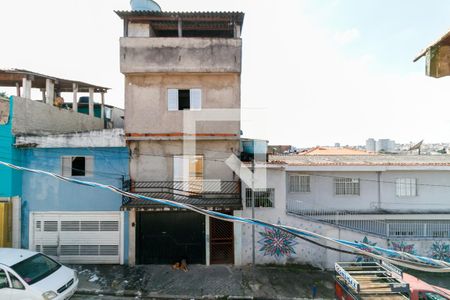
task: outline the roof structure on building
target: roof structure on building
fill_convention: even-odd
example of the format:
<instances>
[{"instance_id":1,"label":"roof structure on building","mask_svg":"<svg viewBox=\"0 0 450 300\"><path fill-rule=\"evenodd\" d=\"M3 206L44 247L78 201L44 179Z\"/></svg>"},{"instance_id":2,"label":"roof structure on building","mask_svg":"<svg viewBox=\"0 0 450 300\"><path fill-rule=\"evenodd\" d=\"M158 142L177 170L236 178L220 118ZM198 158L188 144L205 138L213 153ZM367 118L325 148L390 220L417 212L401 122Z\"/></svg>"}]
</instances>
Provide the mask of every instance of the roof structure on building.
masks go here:
<instances>
[{"instance_id":1,"label":"roof structure on building","mask_svg":"<svg viewBox=\"0 0 450 300\"><path fill-rule=\"evenodd\" d=\"M16 83L22 86L22 78L28 78L32 80L32 88L46 89L46 81L47 79L51 80L55 82L55 87L61 92L72 92L74 83L78 85L78 92L89 92L89 88L93 88L95 92L101 92L106 93L109 88L79 81L60 78L39 73L27 70L21 69L0 69L0 86L16 87Z\"/></svg>"},{"instance_id":2,"label":"roof structure on building","mask_svg":"<svg viewBox=\"0 0 450 300\"><path fill-rule=\"evenodd\" d=\"M242 12L169 12L147 11L143 11L140 10L136 11L115 11L116 14L123 19L135 20L144 19L150 19L156 21L178 21L178 19L182 19L184 21L230 21L234 22L239 25L243 25L243 22L245 14Z\"/></svg>"},{"instance_id":3,"label":"roof structure on building","mask_svg":"<svg viewBox=\"0 0 450 300\"><path fill-rule=\"evenodd\" d=\"M273 164L285 164L291 166L441 166L450 167L450 155L269 155L269 162Z\"/></svg>"},{"instance_id":4,"label":"roof structure on building","mask_svg":"<svg viewBox=\"0 0 450 300\"><path fill-rule=\"evenodd\" d=\"M426 55L427 51L432 47L446 45L446 46L450 46L450 29L449 31L434 42L421 51L413 61L415 62L419 60L421 58Z\"/></svg>"},{"instance_id":5,"label":"roof structure on building","mask_svg":"<svg viewBox=\"0 0 450 300\"><path fill-rule=\"evenodd\" d=\"M363 150L359 150L351 148L343 147L323 147L319 146L308 150L304 152L299 153L298 155L305 155L309 156L316 155L375 155L373 154Z\"/></svg>"},{"instance_id":6,"label":"roof structure on building","mask_svg":"<svg viewBox=\"0 0 450 300\"><path fill-rule=\"evenodd\" d=\"M124 130L120 128L115 128L113 129L93 130L78 132L55 134L31 135L20 135L16 136L16 141L15 146L19 148L82 148L86 147L93 148L118 147L126 147Z\"/></svg>"},{"instance_id":7,"label":"roof structure on building","mask_svg":"<svg viewBox=\"0 0 450 300\"><path fill-rule=\"evenodd\" d=\"M195 31L214 32L234 32L234 25L239 25L242 29L244 18L244 13L240 12L169 12L147 11L115 11L116 14L123 19L131 22L140 23L150 23L152 28L155 32L166 31L178 32L180 20L182 22L183 32L183 36L189 37L189 32Z\"/></svg>"}]
</instances>

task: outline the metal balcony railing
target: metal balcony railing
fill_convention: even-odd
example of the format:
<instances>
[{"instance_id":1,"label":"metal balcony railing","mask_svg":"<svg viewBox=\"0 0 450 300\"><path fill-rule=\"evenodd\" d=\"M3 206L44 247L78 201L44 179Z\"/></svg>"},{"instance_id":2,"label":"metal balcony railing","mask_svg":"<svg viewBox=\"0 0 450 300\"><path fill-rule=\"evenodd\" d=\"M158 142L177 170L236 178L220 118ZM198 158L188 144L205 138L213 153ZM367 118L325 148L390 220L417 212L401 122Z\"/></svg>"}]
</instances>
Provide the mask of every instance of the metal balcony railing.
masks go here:
<instances>
[{"instance_id":1,"label":"metal balcony railing","mask_svg":"<svg viewBox=\"0 0 450 300\"><path fill-rule=\"evenodd\" d=\"M232 205L237 206L241 205L240 181L204 180L193 180L191 181L132 181L130 185L131 192L154 198L172 200L183 203L198 205L210 206L221 205ZM143 205L142 201L138 203L138 201L127 199L122 205L138 204Z\"/></svg>"},{"instance_id":2,"label":"metal balcony railing","mask_svg":"<svg viewBox=\"0 0 450 300\"><path fill-rule=\"evenodd\" d=\"M287 206L287 212L314 221L323 222L328 224L376 235L387 238L450 238L450 219L421 220L407 219L386 219L385 214L379 214L359 211L337 210L328 210L318 209L314 210L310 209L304 209L288 201Z\"/></svg>"}]
</instances>

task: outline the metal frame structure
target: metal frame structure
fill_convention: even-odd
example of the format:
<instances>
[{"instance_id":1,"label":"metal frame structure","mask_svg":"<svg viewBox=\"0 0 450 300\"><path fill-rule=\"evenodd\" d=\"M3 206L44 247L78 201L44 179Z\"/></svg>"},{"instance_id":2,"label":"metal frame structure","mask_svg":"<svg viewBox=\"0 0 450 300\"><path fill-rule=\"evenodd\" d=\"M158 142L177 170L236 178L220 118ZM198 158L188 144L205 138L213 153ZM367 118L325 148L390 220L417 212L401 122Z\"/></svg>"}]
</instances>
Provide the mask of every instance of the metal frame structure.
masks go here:
<instances>
[{"instance_id":1,"label":"metal frame structure","mask_svg":"<svg viewBox=\"0 0 450 300\"><path fill-rule=\"evenodd\" d=\"M402 271L394 266L384 262L379 263L375 262L339 262L335 263L335 274L336 281L342 288L345 292L352 296L355 300L372 299L396 299L409 299L410 289L408 284L402 280Z\"/></svg>"}]
</instances>

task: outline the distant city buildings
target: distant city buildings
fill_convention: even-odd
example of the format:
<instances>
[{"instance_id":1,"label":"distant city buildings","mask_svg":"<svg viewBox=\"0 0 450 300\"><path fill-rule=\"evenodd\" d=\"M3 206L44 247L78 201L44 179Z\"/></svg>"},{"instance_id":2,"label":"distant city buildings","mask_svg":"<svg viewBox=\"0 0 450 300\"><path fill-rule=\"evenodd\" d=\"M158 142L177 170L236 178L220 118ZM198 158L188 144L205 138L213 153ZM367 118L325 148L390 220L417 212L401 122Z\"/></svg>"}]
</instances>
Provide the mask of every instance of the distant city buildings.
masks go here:
<instances>
[{"instance_id":1,"label":"distant city buildings","mask_svg":"<svg viewBox=\"0 0 450 300\"><path fill-rule=\"evenodd\" d=\"M376 150L376 142L373 138L369 138L366 142L366 150L369 152L375 152Z\"/></svg>"},{"instance_id":2,"label":"distant city buildings","mask_svg":"<svg viewBox=\"0 0 450 300\"><path fill-rule=\"evenodd\" d=\"M369 138L366 142L366 150L369 152L375 152L379 153L380 152L391 153L396 151L396 145L394 140L386 139L380 139L376 141L375 139L371 138Z\"/></svg>"}]
</instances>

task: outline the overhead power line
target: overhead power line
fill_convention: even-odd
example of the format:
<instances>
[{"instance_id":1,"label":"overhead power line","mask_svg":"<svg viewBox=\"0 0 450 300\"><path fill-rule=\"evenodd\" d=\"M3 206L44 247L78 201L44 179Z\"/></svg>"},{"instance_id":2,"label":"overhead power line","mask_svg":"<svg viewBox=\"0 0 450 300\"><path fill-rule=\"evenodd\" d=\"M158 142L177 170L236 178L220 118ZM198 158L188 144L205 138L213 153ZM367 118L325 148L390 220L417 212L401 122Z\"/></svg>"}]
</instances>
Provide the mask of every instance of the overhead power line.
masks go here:
<instances>
[{"instance_id":1,"label":"overhead power line","mask_svg":"<svg viewBox=\"0 0 450 300\"><path fill-rule=\"evenodd\" d=\"M366 244L361 242L354 242L328 237L309 231L284 225L271 224L260 220L228 215L223 213L207 210L188 204L179 203L175 201L152 198L124 191L114 186L70 178L46 171L21 167L0 160L0 164L17 170L50 176L60 180L76 184L95 188L106 189L130 198L143 200L179 209L186 209L210 217L225 221L254 225L266 228L282 230L295 236L308 241L313 240L314 244L327 248L331 248L326 244L331 243L338 246L346 248L343 252L365 256L384 261L400 266L422 271L433 272L450 272L450 263L443 261L384 248ZM342 250L332 247L336 251L342 251Z\"/></svg>"}]
</instances>

